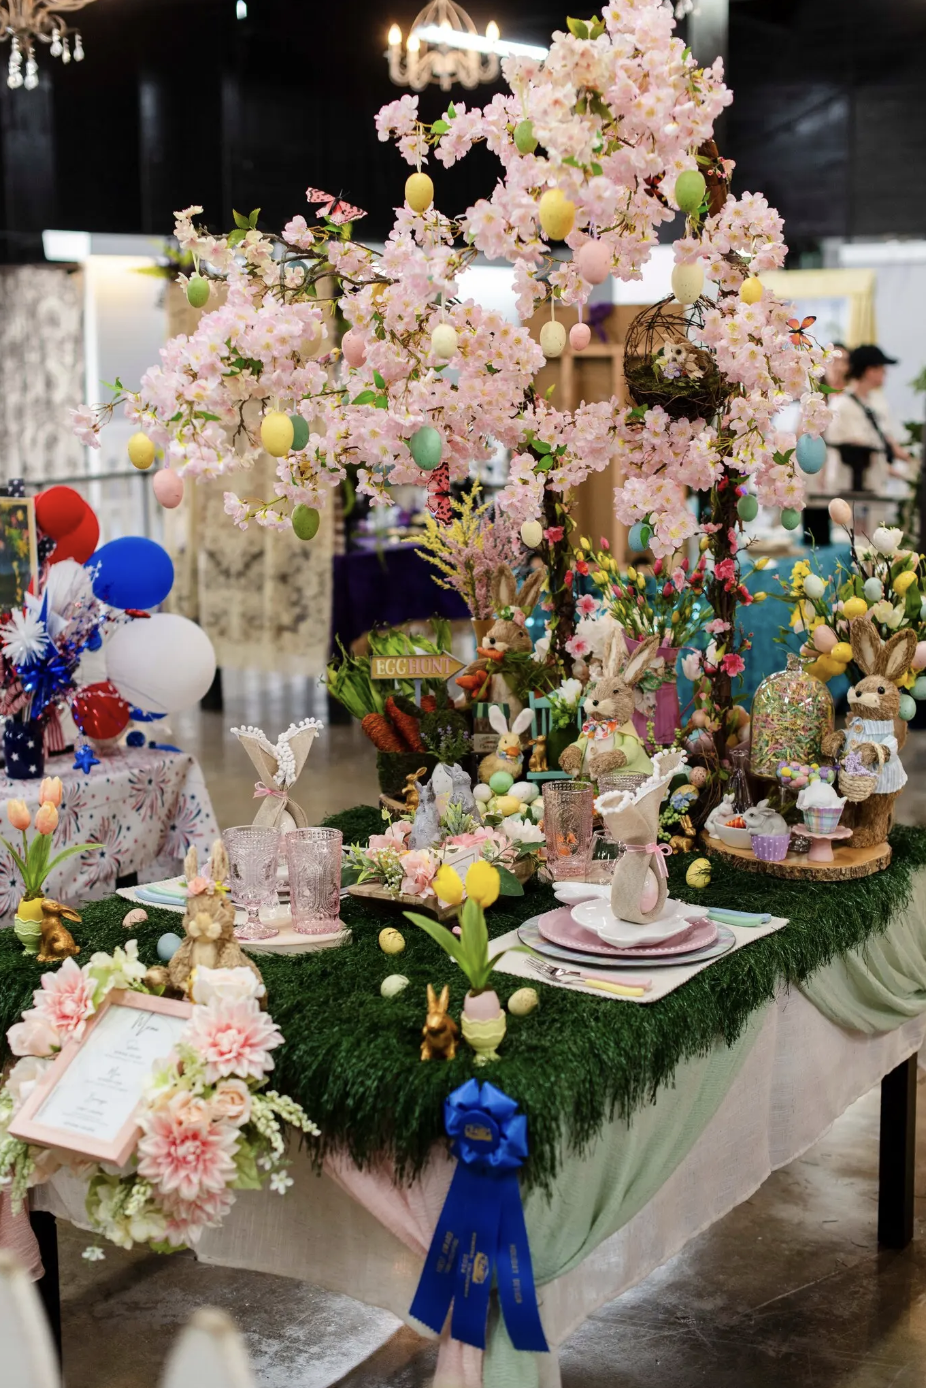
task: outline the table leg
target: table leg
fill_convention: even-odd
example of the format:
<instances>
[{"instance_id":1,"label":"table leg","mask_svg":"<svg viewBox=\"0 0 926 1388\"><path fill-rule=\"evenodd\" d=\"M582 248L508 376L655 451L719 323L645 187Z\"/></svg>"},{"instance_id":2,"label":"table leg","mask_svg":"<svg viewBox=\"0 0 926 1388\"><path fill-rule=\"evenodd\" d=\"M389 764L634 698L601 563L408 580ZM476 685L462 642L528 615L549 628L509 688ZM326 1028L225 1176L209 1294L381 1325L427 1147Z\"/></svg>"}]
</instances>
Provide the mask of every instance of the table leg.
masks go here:
<instances>
[{"instance_id":1,"label":"table leg","mask_svg":"<svg viewBox=\"0 0 926 1388\"><path fill-rule=\"evenodd\" d=\"M35 1284L46 1312L52 1336L60 1363L62 1356L62 1338L58 1246L56 1217L47 1211L30 1211L30 1222L37 1241L44 1269L44 1276Z\"/></svg>"},{"instance_id":2,"label":"table leg","mask_svg":"<svg viewBox=\"0 0 926 1388\"><path fill-rule=\"evenodd\" d=\"M878 1222L878 1241L884 1247L898 1249L906 1247L913 1239L916 1117L917 1056L915 1052L881 1080Z\"/></svg>"}]
</instances>

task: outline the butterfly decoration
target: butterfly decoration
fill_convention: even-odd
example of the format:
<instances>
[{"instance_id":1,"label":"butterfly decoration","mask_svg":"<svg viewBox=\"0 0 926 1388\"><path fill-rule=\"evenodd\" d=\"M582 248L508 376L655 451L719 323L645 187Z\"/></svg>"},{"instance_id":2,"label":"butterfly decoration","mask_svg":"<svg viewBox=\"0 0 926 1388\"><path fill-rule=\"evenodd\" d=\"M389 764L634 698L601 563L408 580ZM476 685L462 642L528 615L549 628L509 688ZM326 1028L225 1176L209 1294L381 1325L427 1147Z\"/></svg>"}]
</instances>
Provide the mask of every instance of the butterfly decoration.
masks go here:
<instances>
[{"instance_id":1,"label":"butterfly decoration","mask_svg":"<svg viewBox=\"0 0 926 1388\"><path fill-rule=\"evenodd\" d=\"M450 497L450 476L448 463L444 462L429 475L427 490L427 508L432 517L441 525L446 526L452 522L452 511Z\"/></svg>"},{"instance_id":2,"label":"butterfly decoration","mask_svg":"<svg viewBox=\"0 0 926 1388\"><path fill-rule=\"evenodd\" d=\"M367 216L366 211L342 200L340 196L335 197L317 188L309 187L306 191L307 200L314 205L318 214L338 225L344 224Z\"/></svg>"},{"instance_id":3,"label":"butterfly decoration","mask_svg":"<svg viewBox=\"0 0 926 1388\"><path fill-rule=\"evenodd\" d=\"M644 180L644 188L646 193L656 199L663 207L668 208L669 204L660 187L664 176L660 174L649 177Z\"/></svg>"},{"instance_id":4,"label":"butterfly decoration","mask_svg":"<svg viewBox=\"0 0 926 1388\"><path fill-rule=\"evenodd\" d=\"M811 341L806 331L816 320L816 315L806 316L800 323L796 318L787 319L787 324L790 331L789 335L792 344L797 348L810 348Z\"/></svg>"}]
</instances>

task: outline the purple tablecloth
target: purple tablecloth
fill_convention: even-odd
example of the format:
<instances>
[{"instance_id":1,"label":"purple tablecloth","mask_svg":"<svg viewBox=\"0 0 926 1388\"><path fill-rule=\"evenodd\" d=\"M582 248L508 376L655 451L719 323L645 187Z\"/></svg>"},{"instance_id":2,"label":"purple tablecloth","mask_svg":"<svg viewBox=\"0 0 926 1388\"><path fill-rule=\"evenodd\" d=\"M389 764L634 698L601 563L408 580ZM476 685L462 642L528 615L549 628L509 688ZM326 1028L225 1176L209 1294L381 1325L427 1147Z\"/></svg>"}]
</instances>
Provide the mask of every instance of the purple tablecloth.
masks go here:
<instances>
[{"instance_id":1,"label":"purple tablecloth","mask_svg":"<svg viewBox=\"0 0 926 1388\"><path fill-rule=\"evenodd\" d=\"M469 618L468 608L456 592L439 587L434 580L434 571L414 546L391 546L379 552L357 552L336 556L333 561L332 648L336 636L346 646L376 625L397 625L412 619L426 619L435 615L454 620Z\"/></svg>"}]
</instances>

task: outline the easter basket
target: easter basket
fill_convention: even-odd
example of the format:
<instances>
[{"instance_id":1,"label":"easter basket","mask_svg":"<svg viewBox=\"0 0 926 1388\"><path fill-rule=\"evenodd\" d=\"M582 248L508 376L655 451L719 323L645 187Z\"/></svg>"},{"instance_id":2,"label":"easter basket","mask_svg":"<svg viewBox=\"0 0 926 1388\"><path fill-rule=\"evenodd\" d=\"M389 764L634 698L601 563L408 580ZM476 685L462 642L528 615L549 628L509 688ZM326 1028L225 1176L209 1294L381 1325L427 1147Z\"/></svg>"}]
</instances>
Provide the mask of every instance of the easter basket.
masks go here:
<instances>
[{"instance_id":1,"label":"easter basket","mask_svg":"<svg viewBox=\"0 0 926 1388\"><path fill-rule=\"evenodd\" d=\"M709 420L722 411L731 393L731 385L719 370L713 354L694 340L703 324L703 312L708 302L700 298L687 312L670 296L638 314L630 324L625 337L623 367L628 392L635 405L647 408L661 406L672 419Z\"/></svg>"},{"instance_id":2,"label":"easter basket","mask_svg":"<svg viewBox=\"0 0 926 1388\"><path fill-rule=\"evenodd\" d=\"M877 754L878 766L869 768L864 766L859 753L855 752L849 753L840 766L838 778L838 787L841 794L850 802L857 803L864 801L873 793L878 777L886 759L886 749L880 744L872 743Z\"/></svg>"}]
</instances>

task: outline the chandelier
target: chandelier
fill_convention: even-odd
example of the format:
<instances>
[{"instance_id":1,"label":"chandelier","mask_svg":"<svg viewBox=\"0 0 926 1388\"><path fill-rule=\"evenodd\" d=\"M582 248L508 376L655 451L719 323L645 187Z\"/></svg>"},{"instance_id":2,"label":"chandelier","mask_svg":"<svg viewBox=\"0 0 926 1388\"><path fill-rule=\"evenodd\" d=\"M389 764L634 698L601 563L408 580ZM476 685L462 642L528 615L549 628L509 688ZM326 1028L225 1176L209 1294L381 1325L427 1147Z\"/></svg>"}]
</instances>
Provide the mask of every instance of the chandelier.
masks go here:
<instances>
[{"instance_id":1,"label":"chandelier","mask_svg":"<svg viewBox=\"0 0 926 1388\"><path fill-rule=\"evenodd\" d=\"M11 47L8 68L7 86L14 89L22 87L32 91L38 84L38 67L35 54L35 42L48 44L50 55L59 58L65 64L84 59L84 51L79 31L69 28L63 16L83 8L93 0L6 0L0 6L0 41L10 38Z\"/></svg>"},{"instance_id":2,"label":"chandelier","mask_svg":"<svg viewBox=\"0 0 926 1388\"><path fill-rule=\"evenodd\" d=\"M414 19L403 53L401 28L394 23L389 30L387 56L390 78L395 84L421 91L430 83L438 83L446 92L455 82L471 90L481 83L494 81L498 77L500 57L515 54L543 58L548 49L500 40L499 26L492 20L487 24L485 36L480 35L468 14L453 0L433 0Z\"/></svg>"}]
</instances>

